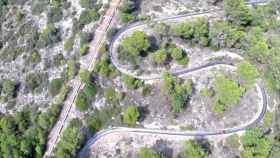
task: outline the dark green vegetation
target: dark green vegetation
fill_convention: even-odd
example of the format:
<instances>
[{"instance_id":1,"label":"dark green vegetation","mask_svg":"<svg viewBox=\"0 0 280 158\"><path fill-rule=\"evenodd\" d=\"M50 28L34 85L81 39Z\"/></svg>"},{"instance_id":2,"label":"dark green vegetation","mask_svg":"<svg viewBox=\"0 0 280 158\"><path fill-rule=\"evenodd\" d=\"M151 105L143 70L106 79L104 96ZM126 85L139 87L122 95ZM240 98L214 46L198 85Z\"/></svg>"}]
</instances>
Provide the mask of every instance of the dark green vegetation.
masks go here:
<instances>
[{"instance_id":1,"label":"dark green vegetation","mask_svg":"<svg viewBox=\"0 0 280 158\"><path fill-rule=\"evenodd\" d=\"M165 66L167 67L171 64L172 60L176 61L177 64L182 65L187 65L189 60L186 52L179 48L174 44L169 43L163 39L159 39L159 42L155 43L151 39L156 38L158 37L151 36L151 37L141 31L135 31L132 35L125 38L122 42L120 47L119 48L119 60L124 63L128 63L133 65L132 66L135 68L141 67L141 64L144 62L141 60L149 60L149 56L151 56L152 61L153 65L163 67L161 66ZM161 24L156 24L155 28ZM160 34L160 31L156 30L159 31L156 33ZM144 68L143 71L145 71Z\"/></svg>"},{"instance_id":2,"label":"dark green vegetation","mask_svg":"<svg viewBox=\"0 0 280 158\"><path fill-rule=\"evenodd\" d=\"M120 14L120 18L123 23L126 23L136 20L137 12L137 8L138 8L137 4L137 0L123 0L120 9L121 13Z\"/></svg>"},{"instance_id":3,"label":"dark green vegetation","mask_svg":"<svg viewBox=\"0 0 280 158\"><path fill-rule=\"evenodd\" d=\"M75 157L76 157L78 151L81 146L84 139L84 135L82 131L82 122L79 120L75 120L72 120L67 128L63 133L63 134L60 141L58 142L57 147L55 150L55 154L54 154L56 158Z\"/></svg>"},{"instance_id":4,"label":"dark green vegetation","mask_svg":"<svg viewBox=\"0 0 280 158\"><path fill-rule=\"evenodd\" d=\"M0 139L1 137L0 144L0 153L1 157L5 158L14 157L39 157L37 158L43 157L44 151L45 151L48 133L56 121L58 116L59 116L60 112L61 105L57 104L52 105L48 111L43 113L41 112L37 113L33 110L29 108L25 108L25 110L16 113L15 116L5 115L0 116Z\"/></svg>"},{"instance_id":5,"label":"dark green vegetation","mask_svg":"<svg viewBox=\"0 0 280 158\"><path fill-rule=\"evenodd\" d=\"M167 73L166 72L163 76L163 80L161 88L161 90L163 93L171 98L171 108L174 113L178 113L183 111L185 106L186 106L193 89L192 81L191 80L183 81L179 79L174 77L171 75Z\"/></svg>"},{"instance_id":6,"label":"dark green vegetation","mask_svg":"<svg viewBox=\"0 0 280 158\"><path fill-rule=\"evenodd\" d=\"M55 79L54 78L51 82L50 80L49 89L49 95L53 96L53 97L57 95L58 94L60 90L63 85L63 81L64 83L63 79L59 78Z\"/></svg>"}]
</instances>

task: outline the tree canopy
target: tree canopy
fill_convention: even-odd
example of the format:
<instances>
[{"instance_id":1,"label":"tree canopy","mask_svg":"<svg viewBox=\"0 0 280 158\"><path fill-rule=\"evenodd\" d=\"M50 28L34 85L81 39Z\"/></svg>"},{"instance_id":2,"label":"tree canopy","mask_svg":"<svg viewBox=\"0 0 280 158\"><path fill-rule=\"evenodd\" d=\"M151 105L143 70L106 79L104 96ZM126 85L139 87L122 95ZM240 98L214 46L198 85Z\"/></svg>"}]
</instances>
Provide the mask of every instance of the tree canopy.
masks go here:
<instances>
[{"instance_id":1,"label":"tree canopy","mask_svg":"<svg viewBox=\"0 0 280 158\"><path fill-rule=\"evenodd\" d=\"M134 126L136 123L136 122L140 116L140 114L137 108L138 107L132 106L128 106L128 107L123 116L123 122L128 125L130 126Z\"/></svg>"},{"instance_id":2,"label":"tree canopy","mask_svg":"<svg viewBox=\"0 0 280 158\"><path fill-rule=\"evenodd\" d=\"M135 56L140 55L141 52L145 52L148 51L149 47L150 47L150 43L148 37L144 32L140 31L135 31L131 36L127 37L123 40L122 45L123 49L129 53Z\"/></svg>"},{"instance_id":3,"label":"tree canopy","mask_svg":"<svg viewBox=\"0 0 280 158\"><path fill-rule=\"evenodd\" d=\"M202 146L195 141L191 140L187 141L186 141L183 146L183 158L207 158L208 156L208 152L203 148L202 147Z\"/></svg>"},{"instance_id":4,"label":"tree canopy","mask_svg":"<svg viewBox=\"0 0 280 158\"><path fill-rule=\"evenodd\" d=\"M221 112L227 110L228 108L233 106L239 103L241 97L245 91L245 89L244 88L239 86L236 82L227 78L223 75L218 75L215 80L214 83L214 87L216 98L216 102L214 106L214 111L217 112Z\"/></svg>"},{"instance_id":5,"label":"tree canopy","mask_svg":"<svg viewBox=\"0 0 280 158\"><path fill-rule=\"evenodd\" d=\"M245 4L244 0L224 0L224 9L226 13L227 19L230 22L236 25L244 26L248 25L252 21L252 17L251 13L249 9Z\"/></svg>"}]
</instances>

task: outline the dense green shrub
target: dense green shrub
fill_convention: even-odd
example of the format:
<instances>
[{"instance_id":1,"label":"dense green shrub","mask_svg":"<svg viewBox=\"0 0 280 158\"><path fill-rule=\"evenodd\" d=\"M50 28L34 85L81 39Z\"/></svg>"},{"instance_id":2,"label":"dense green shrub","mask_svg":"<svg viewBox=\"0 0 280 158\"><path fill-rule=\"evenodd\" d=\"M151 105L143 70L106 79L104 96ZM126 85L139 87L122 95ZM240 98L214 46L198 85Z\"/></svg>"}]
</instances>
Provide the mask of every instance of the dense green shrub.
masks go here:
<instances>
[{"instance_id":1,"label":"dense green shrub","mask_svg":"<svg viewBox=\"0 0 280 158\"><path fill-rule=\"evenodd\" d=\"M199 144L195 141L193 140L189 140L185 142L183 146L183 151L182 158L207 158L209 154L209 152Z\"/></svg>"},{"instance_id":2,"label":"dense green shrub","mask_svg":"<svg viewBox=\"0 0 280 158\"><path fill-rule=\"evenodd\" d=\"M135 125L137 121L140 116L140 114L137 108L138 107L132 106L128 106L128 107L123 116L123 122L128 125L130 126L134 126Z\"/></svg>"},{"instance_id":3,"label":"dense green shrub","mask_svg":"<svg viewBox=\"0 0 280 158\"><path fill-rule=\"evenodd\" d=\"M85 89L84 87L83 91L88 98L91 98L95 96L97 92L97 88L95 84L91 83L87 83L85 86Z\"/></svg>"},{"instance_id":4,"label":"dense green shrub","mask_svg":"<svg viewBox=\"0 0 280 158\"><path fill-rule=\"evenodd\" d=\"M143 83L141 81L134 78L130 76L126 75L122 75L122 80L127 88L132 89L136 89L140 87Z\"/></svg>"},{"instance_id":5,"label":"dense green shrub","mask_svg":"<svg viewBox=\"0 0 280 158\"><path fill-rule=\"evenodd\" d=\"M32 92L41 85L42 81L42 74L38 73L32 73L28 74L25 78L25 80L27 88L31 90Z\"/></svg>"},{"instance_id":6,"label":"dense green shrub","mask_svg":"<svg viewBox=\"0 0 280 158\"><path fill-rule=\"evenodd\" d=\"M9 80L3 80L2 83L2 92L5 96L10 97L16 97L17 93L17 83L15 81Z\"/></svg>"},{"instance_id":7,"label":"dense green shrub","mask_svg":"<svg viewBox=\"0 0 280 158\"><path fill-rule=\"evenodd\" d=\"M226 15L228 21L236 25L245 26L249 25L251 23L252 19L252 15L249 8L246 6L244 0L233 0L235 1L229 0L224 0L224 8Z\"/></svg>"},{"instance_id":8,"label":"dense green shrub","mask_svg":"<svg viewBox=\"0 0 280 158\"><path fill-rule=\"evenodd\" d=\"M54 6L50 7L50 8L47 14L47 20L49 24L53 23L58 22L63 18L63 15L62 8L61 8L58 6Z\"/></svg>"},{"instance_id":9,"label":"dense green shrub","mask_svg":"<svg viewBox=\"0 0 280 158\"><path fill-rule=\"evenodd\" d=\"M85 137L82 131L82 122L79 120L75 119L71 121L69 125L65 130L63 133L61 138L57 145L57 147L55 150L54 154L56 158L75 157L76 157L77 153L81 146L83 142Z\"/></svg>"},{"instance_id":10,"label":"dense green shrub","mask_svg":"<svg viewBox=\"0 0 280 158\"><path fill-rule=\"evenodd\" d=\"M246 83L244 83L246 87L250 86L255 83L257 78L260 77L260 74L257 68L253 65L248 62L244 62L240 64L239 65L237 69L237 73L240 79L241 79Z\"/></svg>"},{"instance_id":11,"label":"dense green shrub","mask_svg":"<svg viewBox=\"0 0 280 158\"><path fill-rule=\"evenodd\" d=\"M93 34L91 33L85 32L81 32L79 33L80 41L80 45L82 46L89 43L93 38Z\"/></svg>"},{"instance_id":12,"label":"dense green shrub","mask_svg":"<svg viewBox=\"0 0 280 158\"><path fill-rule=\"evenodd\" d=\"M232 48L232 47L236 48L240 48L242 46L241 42L243 38L244 40L245 34L246 33L237 27L235 27L228 23L223 21L214 21L214 22L210 28L209 37L210 40L211 38L211 46L214 48L220 49L223 48Z\"/></svg>"},{"instance_id":13,"label":"dense green shrub","mask_svg":"<svg viewBox=\"0 0 280 158\"><path fill-rule=\"evenodd\" d=\"M223 75L218 75L220 76L217 76L214 82L214 88L216 96L216 100L215 104L213 108L214 112L220 113L235 105L239 103L240 100L242 95L244 94L245 90L244 88L239 86L236 82L227 78Z\"/></svg>"},{"instance_id":14,"label":"dense green shrub","mask_svg":"<svg viewBox=\"0 0 280 158\"><path fill-rule=\"evenodd\" d=\"M129 53L134 56L140 55L143 52L149 51L148 50L150 46L151 45L147 35L144 32L140 31L136 31L130 36L125 38L122 43L121 45L124 50L125 51Z\"/></svg>"},{"instance_id":15,"label":"dense green shrub","mask_svg":"<svg viewBox=\"0 0 280 158\"><path fill-rule=\"evenodd\" d=\"M159 65L164 64L166 61L168 57L168 56L167 52L163 49L159 49L161 50L157 50L153 55L153 59L154 63L158 64Z\"/></svg>"},{"instance_id":16,"label":"dense green shrub","mask_svg":"<svg viewBox=\"0 0 280 158\"><path fill-rule=\"evenodd\" d=\"M39 37L39 41L38 41L37 45L39 48L43 48L44 47L53 45L55 43L60 41L60 36L59 31L54 25L50 24L42 31L42 32Z\"/></svg>"},{"instance_id":17,"label":"dense green shrub","mask_svg":"<svg viewBox=\"0 0 280 158\"><path fill-rule=\"evenodd\" d=\"M74 42L75 39L74 36L72 36L66 40L64 44L64 50L68 52L72 51L73 50Z\"/></svg>"},{"instance_id":18,"label":"dense green shrub","mask_svg":"<svg viewBox=\"0 0 280 158\"><path fill-rule=\"evenodd\" d=\"M62 87L64 82L62 78L58 78L51 80L51 82L49 84L48 89L49 95L53 97L57 95L60 91L60 90Z\"/></svg>"},{"instance_id":19,"label":"dense green shrub","mask_svg":"<svg viewBox=\"0 0 280 158\"><path fill-rule=\"evenodd\" d=\"M96 10L92 9L93 10L84 10L81 14L79 20L79 26L82 27L85 25L89 24L90 23L98 20L100 16Z\"/></svg>"},{"instance_id":20,"label":"dense green shrub","mask_svg":"<svg viewBox=\"0 0 280 158\"><path fill-rule=\"evenodd\" d=\"M90 83L91 81L91 74L88 70L82 69L80 69L79 73L79 77L82 82L85 83Z\"/></svg>"},{"instance_id":21,"label":"dense green shrub","mask_svg":"<svg viewBox=\"0 0 280 158\"><path fill-rule=\"evenodd\" d=\"M77 63L76 64L75 60L68 60L67 62L66 77L68 79L72 79L76 74L77 76L78 70L79 72L79 67Z\"/></svg>"},{"instance_id":22,"label":"dense green shrub","mask_svg":"<svg viewBox=\"0 0 280 158\"><path fill-rule=\"evenodd\" d=\"M87 110L89 105L87 97L85 93L85 92L82 91L81 93L80 91L75 102L76 106L76 107L79 111L83 112Z\"/></svg>"},{"instance_id":23,"label":"dense green shrub","mask_svg":"<svg viewBox=\"0 0 280 158\"><path fill-rule=\"evenodd\" d=\"M96 64L95 69L94 71L96 72L103 77L108 77L112 76L115 72L115 68L114 67L111 63L110 58L109 60L108 56L104 56L99 60L98 60Z\"/></svg>"},{"instance_id":24,"label":"dense green shrub","mask_svg":"<svg viewBox=\"0 0 280 158\"><path fill-rule=\"evenodd\" d=\"M260 129L256 128L258 129L251 129L245 132L245 136L244 134L241 138L241 141L243 145L243 150L241 154L242 156L242 158L247 158L254 157L265 158L269 155L271 147L271 143L268 138L265 137Z\"/></svg>"},{"instance_id":25,"label":"dense green shrub","mask_svg":"<svg viewBox=\"0 0 280 158\"><path fill-rule=\"evenodd\" d=\"M103 107L100 109L95 109L92 114L91 114L86 118L86 122L88 127L93 134L98 131L111 125L116 121L118 121L115 123L119 123L121 121L119 115L121 113L121 109L118 104L115 106L107 106Z\"/></svg>"},{"instance_id":26,"label":"dense green shrub","mask_svg":"<svg viewBox=\"0 0 280 158\"><path fill-rule=\"evenodd\" d=\"M86 55L89 51L89 46L85 44L81 46L79 50L79 54L82 56Z\"/></svg>"},{"instance_id":27,"label":"dense green shrub","mask_svg":"<svg viewBox=\"0 0 280 158\"><path fill-rule=\"evenodd\" d=\"M257 61L261 63L266 63L268 59L269 53L269 48L267 42L267 41L264 36L264 34L261 28L257 27L253 27L255 28L250 29L246 37L245 49L250 58Z\"/></svg>"}]
</instances>

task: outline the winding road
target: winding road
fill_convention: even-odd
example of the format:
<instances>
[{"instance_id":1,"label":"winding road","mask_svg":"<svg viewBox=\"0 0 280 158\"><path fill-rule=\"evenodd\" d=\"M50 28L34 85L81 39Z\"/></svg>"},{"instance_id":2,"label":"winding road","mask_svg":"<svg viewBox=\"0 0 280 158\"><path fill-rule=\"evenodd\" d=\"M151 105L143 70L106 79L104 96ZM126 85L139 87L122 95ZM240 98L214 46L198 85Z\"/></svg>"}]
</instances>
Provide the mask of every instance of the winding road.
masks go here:
<instances>
[{"instance_id":1,"label":"winding road","mask_svg":"<svg viewBox=\"0 0 280 158\"><path fill-rule=\"evenodd\" d=\"M214 131L191 131L177 132L165 130L160 130L146 129L136 128L116 127L103 130L95 134L87 143L80 152L78 156L80 158L86 158L86 155L92 145L94 145L98 140L107 135L115 133L127 133L150 134L166 135L177 136L189 136L198 137L215 136L229 134L238 133L236 132L244 131L249 128L253 127L263 119L267 110L267 95L263 86L259 79L256 84L257 91L261 94L261 99L262 103L258 110L258 112L253 119L244 124L237 127L228 128ZM119 30L119 32L115 35L110 43L109 48L109 53L112 64L117 68L120 72L138 79L143 80L152 80L159 79L163 76L161 74L155 75L140 76L136 74L132 73L121 65L118 61L117 56L117 50L118 42L124 34L136 28L141 27L148 25L144 22L136 22L125 27ZM201 66L189 69L190 68L186 68L179 70L169 72L175 76L185 75L208 68L221 65L231 66L234 67L233 63L231 63L220 61L214 61ZM206 11L208 12L186 14L163 18L154 19L153 22L168 21L176 21L188 17L192 17L204 15L215 12L220 11L218 10ZM246 3L249 5L265 4L267 0L253 0Z\"/></svg>"}]
</instances>

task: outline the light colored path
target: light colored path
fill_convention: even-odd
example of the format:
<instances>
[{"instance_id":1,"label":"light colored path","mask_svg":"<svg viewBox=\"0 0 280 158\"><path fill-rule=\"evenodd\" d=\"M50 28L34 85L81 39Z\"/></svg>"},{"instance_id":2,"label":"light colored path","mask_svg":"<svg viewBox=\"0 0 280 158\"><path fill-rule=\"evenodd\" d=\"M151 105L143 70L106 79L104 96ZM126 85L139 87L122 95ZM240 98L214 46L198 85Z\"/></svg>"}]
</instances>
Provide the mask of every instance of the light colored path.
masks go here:
<instances>
[{"instance_id":1,"label":"light colored path","mask_svg":"<svg viewBox=\"0 0 280 158\"><path fill-rule=\"evenodd\" d=\"M68 83L72 88L71 92L65 101L60 115L56 123L50 132L48 137L47 148L44 157L48 157L52 155L56 145L58 142L61 135L63 131L67 126L72 118L74 117L73 112L75 109L74 103L80 90L84 88L84 84L82 84L78 77L77 77ZM81 67L90 71L92 71L94 67L96 60L98 56L98 51L102 45L103 42L105 41L106 33L111 24L111 22L117 10L120 0L112 0L109 8L105 14L101 19L98 27L95 32L95 36L93 41L91 42L90 47L89 53L87 56L87 62L81 63Z\"/></svg>"}]
</instances>

